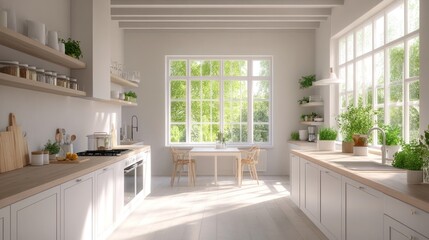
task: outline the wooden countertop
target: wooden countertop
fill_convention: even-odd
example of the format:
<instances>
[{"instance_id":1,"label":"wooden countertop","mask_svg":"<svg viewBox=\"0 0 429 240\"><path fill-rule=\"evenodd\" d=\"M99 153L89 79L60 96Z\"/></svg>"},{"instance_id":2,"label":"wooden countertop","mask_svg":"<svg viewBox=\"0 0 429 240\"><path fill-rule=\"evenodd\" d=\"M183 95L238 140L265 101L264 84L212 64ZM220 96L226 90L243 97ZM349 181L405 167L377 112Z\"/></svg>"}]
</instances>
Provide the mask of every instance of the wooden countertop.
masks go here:
<instances>
[{"instance_id":1,"label":"wooden countertop","mask_svg":"<svg viewBox=\"0 0 429 240\"><path fill-rule=\"evenodd\" d=\"M90 160L81 163L73 164L52 164L40 166L27 166L23 168L0 174L0 208L4 207L41 192L61 184L110 165L122 160L137 153L147 150L151 146L133 145L122 145L115 148L123 148L132 150L126 152L119 156L93 157L80 157L83 158L90 158Z\"/></svg>"},{"instance_id":2,"label":"wooden countertop","mask_svg":"<svg viewBox=\"0 0 429 240\"><path fill-rule=\"evenodd\" d=\"M406 175L406 171L389 166L375 164L381 162L380 156L370 154L364 157L360 156L353 156L352 154L342 153L339 151L331 152L327 151L305 150L292 150L291 152L296 155L325 168L331 170L351 179L366 185L397 199L423 210L429 213L429 184L407 184Z\"/></svg>"}]
</instances>

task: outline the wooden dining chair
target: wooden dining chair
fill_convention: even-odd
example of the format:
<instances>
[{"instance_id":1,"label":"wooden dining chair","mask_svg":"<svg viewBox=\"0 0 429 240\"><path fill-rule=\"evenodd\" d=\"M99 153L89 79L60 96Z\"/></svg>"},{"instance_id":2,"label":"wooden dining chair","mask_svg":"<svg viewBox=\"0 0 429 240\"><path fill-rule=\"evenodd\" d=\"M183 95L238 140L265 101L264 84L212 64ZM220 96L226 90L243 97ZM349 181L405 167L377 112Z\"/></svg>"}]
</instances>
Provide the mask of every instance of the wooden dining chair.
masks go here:
<instances>
[{"instance_id":1,"label":"wooden dining chair","mask_svg":"<svg viewBox=\"0 0 429 240\"><path fill-rule=\"evenodd\" d=\"M177 183L179 183L180 177L184 166L187 166L188 171L188 177L189 179L189 176L194 187L195 185L195 180L196 176L195 169L195 160L193 159L189 159L189 151L187 150L178 150L175 148L171 147L171 151L173 163L173 169L171 177L171 186L173 186L175 181L176 175L178 172L178 176Z\"/></svg>"},{"instance_id":2,"label":"wooden dining chair","mask_svg":"<svg viewBox=\"0 0 429 240\"><path fill-rule=\"evenodd\" d=\"M247 165L251 178L257 181L258 186L259 185L259 181L256 166L258 163L259 158L260 148L256 146L254 146L247 150L243 151L242 151L241 155L242 155L241 163L242 177L241 179L243 179L243 171L245 166Z\"/></svg>"}]
</instances>

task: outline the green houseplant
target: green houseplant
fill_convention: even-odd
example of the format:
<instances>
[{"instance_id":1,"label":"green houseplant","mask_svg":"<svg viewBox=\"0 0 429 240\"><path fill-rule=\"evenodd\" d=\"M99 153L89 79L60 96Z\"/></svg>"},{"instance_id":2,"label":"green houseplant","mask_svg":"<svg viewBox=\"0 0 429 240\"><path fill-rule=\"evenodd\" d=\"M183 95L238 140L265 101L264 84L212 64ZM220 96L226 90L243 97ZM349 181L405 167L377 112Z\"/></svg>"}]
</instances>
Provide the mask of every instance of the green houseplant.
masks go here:
<instances>
[{"instance_id":1,"label":"green houseplant","mask_svg":"<svg viewBox=\"0 0 429 240\"><path fill-rule=\"evenodd\" d=\"M135 92L131 91L127 92L124 93L125 97L125 101L136 102L137 100L137 96Z\"/></svg>"},{"instance_id":2,"label":"green houseplant","mask_svg":"<svg viewBox=\"0 0 429 240\"><path fill-rule=\"evenodd\" d=\"M83 55L80 48L80 41L77 41L70 38L66 39L68 40L62 39L60 39L60 42L64 43L65 47L65 54L74 58L79 59L82 57L83 57Z\"/></svg>"},{"instance_id":3,"label":"green houseplant","mask_svg":"<svg viewBox=\"0 0 429 240\"><path fill-rule=\"evenodd\" d=\"M313 73L313 75L302 76L299 80L300 88L302 89L311 87L313 83L314 82L316 81L316 77Z\"/></svg>"},{"instance_id":4,"label":"green houseplant","mask_svg":"<svg viewBox=\"0 0 429 240\"><path fill-rule=\"evenodd\" d=\"M397 125L384 125L380 127L385 131L385 133L386 141L385 139L386 147L385 145L386 155L387 159L393 159L395 153L399 151L401 143L402 143L402 137L401 128ZM379 139L382 140L382 136L383 135L379 134Z\"/></svg>"},{"instance_id":5,"label":"green houseplant","mask_svg":"<svg viewBox=\"0 0 429 240\"><path fill-rule=\"evenodd\" d=\"M291 140L296 141L300 140L299 139L299 132L294 131L294 132L291 133Z\"/></svg>"},{"instance_id":6,"label":"green houseplant","mask_svg":"<svg viewBox=\"0 0 429 240\"><path fill-rule=\"evenodd\" d=\"M46 144L44 145L44 149L45 151L49 151L50 156L48 157L51 159L56 159L58 152L59 154L60 149L60 145L56 142L51 142L51 140L48 140Z\"/></svg>"},{"instance_id":7,"label":"green houseplant","mask_svg":"<svg viewBox=\"0 0 429 240\"><path fill-rule=\"evenodd\" d=\"M402 150L396 153L392 162L392 166L398 168L407 170L407 182L411 184L421 183L423 180L423 173L422 169L425 164L427 164L428 152L428 147L420 141L421 142L413 141L409 142L411 143L406 144L406 143L402 145Z\"/></svg>"},{"instance_id":8,"label":"green houseplant","mask_svg":"<svg viewBox=\"0 0 429 240\"><path fill-rule=\"evenodd\" d=\"M361 99L357 107L352 104L349 105L346 110L337 117L337 122L341 132L343 139L343 152L349 153L353 152L353 147L356 142L358 145L364 145L361 147L366 147L367 143L367 138L365 137L368 132L374 125L373 117L377 112L370 106L363 106ZM357 134L360 136L356 136L353 140L353 135L355 135Z\"/></svg>"},{"instance_id":9,"label":"green houseplant","mask_svg":"<svg viewBox=\"0 0 429 240\"><path fill-rule=\"evenodd\" d=\"M337 137L338 133L339 132L335 129L327 127L320 129L318 135L319 135L319 139L317 142L318 149L324 151L334 151L335 149L335 141Z\"/></svg>"}]
</instances>

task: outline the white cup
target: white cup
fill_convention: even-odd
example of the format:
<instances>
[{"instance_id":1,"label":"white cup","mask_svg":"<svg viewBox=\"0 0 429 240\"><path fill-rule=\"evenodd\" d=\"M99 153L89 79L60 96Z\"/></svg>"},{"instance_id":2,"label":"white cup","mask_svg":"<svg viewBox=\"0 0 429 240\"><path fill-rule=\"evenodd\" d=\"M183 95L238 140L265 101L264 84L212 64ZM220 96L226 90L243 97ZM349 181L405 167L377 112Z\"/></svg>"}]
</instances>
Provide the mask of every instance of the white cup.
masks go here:
<instances>
[{"instance_id":1,"label":"white cup","mask_svg":"<svg viewBox=\"0 0 429 240\"><path fill-rule=\"evenodd\" d=\"M32 151L31 158L31 165L43 165L44 163L44 155L45 155L43 151L34 151L33 153Z\"/></svg>"},{"instance_id":2,"label":"white cup","mask_svg":"<svg viewBox=\"0 0 429 240\"><path fill-rule=\"evenodd\" d=\"M59 42L59 51L63 53L64 55L65 53L65 44L63 42Z\"/></svg>"},{"instance_id":3,"label":"white cup","mask_svg":"<svg viewBox=\"0 0 429 240\"><path fill-rule=\"evenodd\" d=\"M27 21L27 32L28 37L37 41L45 45L46 43L45 28L45 24L36 21L28 20Z\"/></svg>"},{"instance_id":4,"label":"white cup","mask_svg":"<svg viewBox=\"0 0 429 240\"><path fill-rule=\"evenodd\" d=\"M115 90L111 90L111 98L115 99L119 99L120 98L119 95L120 95L119 91Z\"/></svg>"},{"instance_id":5,"label":"white cup","mask_svg":"<svg viewBox=\"0 0 429 240\"><path fill-rule=\"evenodd\" d=\"M48 31L48 40L47 45L52 48L59 51L58 34L56 31Z\"/></svg>"},{"instance_id":6,"label":"white cup","mask_svg":"<svg viewBox=\"0 0 429 240\"><path fill-rule=\"evenodd\" d=\"M7 11L3 9L0 12L0 26L8 28L7 27Z\"/></svg>"},{"instance_id":7,"label":"white cup","mask_svg":"<svg viewBox=\"0 0 429 240\"><path fill-rule=\"evenodd\" d=\"M308 130L299 130L299 138L301 141L305 141L308 140Z\"/></svg>"}]
</instances>

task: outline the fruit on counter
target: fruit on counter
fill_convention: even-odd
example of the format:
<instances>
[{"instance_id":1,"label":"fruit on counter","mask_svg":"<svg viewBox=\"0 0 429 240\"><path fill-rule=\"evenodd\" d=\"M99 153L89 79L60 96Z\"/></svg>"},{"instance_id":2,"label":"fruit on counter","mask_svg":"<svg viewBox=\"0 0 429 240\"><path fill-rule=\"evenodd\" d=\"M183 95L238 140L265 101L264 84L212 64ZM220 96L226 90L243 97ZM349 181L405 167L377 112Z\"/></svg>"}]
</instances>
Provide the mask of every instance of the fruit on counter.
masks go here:
<instances>
[{"instance_id":1,"label":"fruit on counter","mask_svg":"<svg viewBox=\"0 0 429 240\"><path fill-rule=\"evenodd\" d=\"M75 153L73 153L67 152L65 160L66 158L66 160L70 160L74 161L72 160L76 160L78 159L78 155Z\"/></svg>"}]
</instances>

